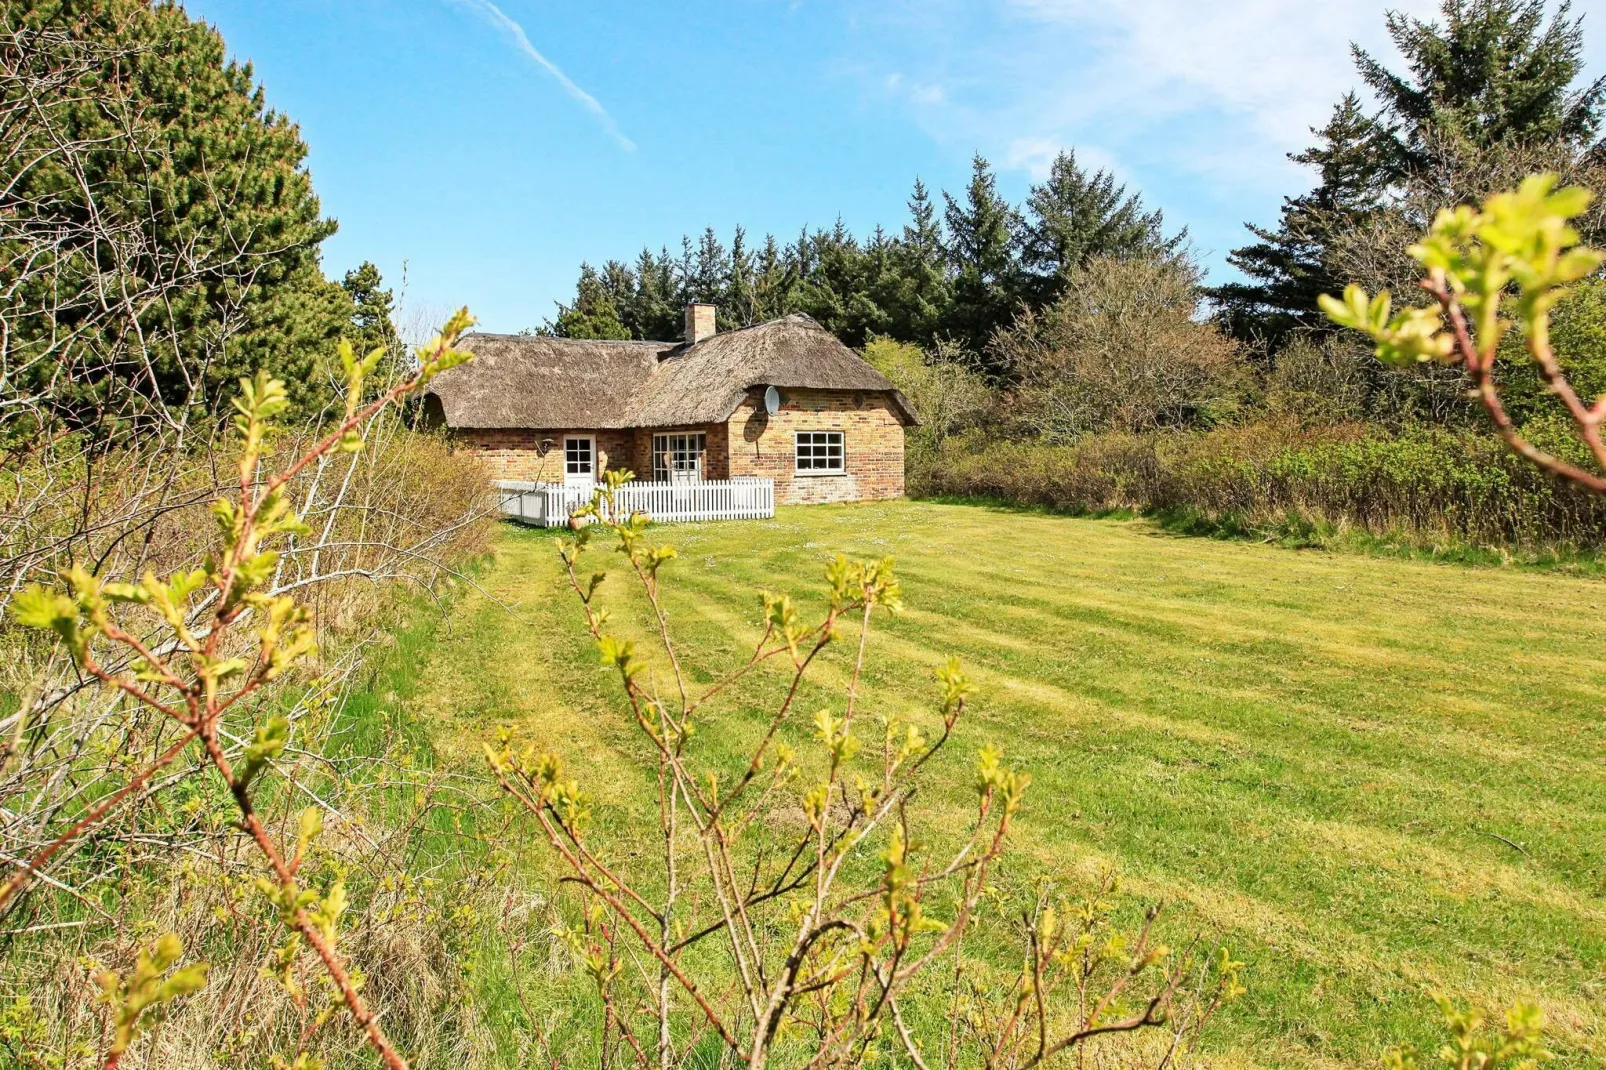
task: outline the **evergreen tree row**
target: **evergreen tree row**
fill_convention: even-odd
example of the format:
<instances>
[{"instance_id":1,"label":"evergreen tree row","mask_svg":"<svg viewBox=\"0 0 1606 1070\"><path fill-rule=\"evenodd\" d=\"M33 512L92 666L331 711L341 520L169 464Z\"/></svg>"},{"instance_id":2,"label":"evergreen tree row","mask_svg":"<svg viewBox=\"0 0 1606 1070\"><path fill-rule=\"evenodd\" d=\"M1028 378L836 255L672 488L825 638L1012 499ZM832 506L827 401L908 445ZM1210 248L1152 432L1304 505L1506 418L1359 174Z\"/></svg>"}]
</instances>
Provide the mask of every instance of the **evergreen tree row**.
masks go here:
<instances>
[{"instance_id":1,"label":"evergreen tree row","mask_svg":"<svg viewBox=\"0 0 1606 1070\"><path fill-rule=\"evenodd\" d=\"M989 339L1024 308L1043 308L1063 293L1069 273L1093 257L1179 256L1187 234L1165 234L1163 217L1103 170L1087 172L1065 151L1019 207L1001 197L989 162L976 155L971 179L960 197L942 193L940 205L918 178L908 203L909 218L896 234L879 227L862 239L838 222L833 228L805 231L784 245L771 234L755 246L738 226L728 247L710 227L699 239L683 238L679 251L643 249L633 263L611 260L601 266L582 265L576 293L540 331L564 337L669 340L681 336L683 305L696 301L716 304L720 329L738 328L795 312L804 312L857 348L876 335L926 345L945 337L984 357Z\"/></svg>"}]
</instances>

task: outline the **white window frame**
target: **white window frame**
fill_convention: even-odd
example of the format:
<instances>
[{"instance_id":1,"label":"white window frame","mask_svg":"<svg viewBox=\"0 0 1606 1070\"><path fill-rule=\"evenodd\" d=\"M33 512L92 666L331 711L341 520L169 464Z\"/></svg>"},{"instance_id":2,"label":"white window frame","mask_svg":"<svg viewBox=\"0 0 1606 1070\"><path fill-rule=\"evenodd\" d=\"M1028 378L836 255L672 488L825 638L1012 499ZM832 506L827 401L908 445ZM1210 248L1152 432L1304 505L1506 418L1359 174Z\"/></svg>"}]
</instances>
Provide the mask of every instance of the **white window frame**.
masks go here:
<instances>
[{"instance_id":1,"label":"white window frame","mask_svg":"<svg viewBox=\"0 0 1606 1070\"><path fill-rule=\"evenodd\" d=\"M653 434L653 481L667 482L679 480L698 480L702 478L706 460L707 440L706 432L667 432Z\"/></svg>"},{"instance_id":2,"label":"white window frame","mask_svg":"<svg viewBox=\"0 0 1606 1070\"><path fill-rule=\"evenodd\" d=\"M841 475L846 473L846 457L845 432L837 430L822 430L818 431L799 431L794 433L794 474L801 476Z\"/></svg>"},{"instance_id":3,"label":"white window frame","mask_svg":"<svg viewBox=\"0 0 1606 1070\"><path fill-rule=\"evenodd\" d=\"M597 450L594 436L579 435L577 436L565 436L563 440L563 457L562 461L565 484L583 484L594 483L596 479L596 468ZM584 443L583 457L582 451L575 448Z\"/></svg>"}]
</instances>

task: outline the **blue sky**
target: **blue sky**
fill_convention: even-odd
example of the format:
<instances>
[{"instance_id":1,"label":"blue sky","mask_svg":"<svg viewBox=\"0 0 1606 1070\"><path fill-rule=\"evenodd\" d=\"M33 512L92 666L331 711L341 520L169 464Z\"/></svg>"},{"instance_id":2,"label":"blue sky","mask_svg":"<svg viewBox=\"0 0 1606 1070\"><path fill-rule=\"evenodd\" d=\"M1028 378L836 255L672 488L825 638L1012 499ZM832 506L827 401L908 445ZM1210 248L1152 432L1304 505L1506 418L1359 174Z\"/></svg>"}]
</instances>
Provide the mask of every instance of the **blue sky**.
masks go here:
<instances>
[{"instance_id":1,"label":"blue sky","mask_svg":"<svg viewBox=\"0 0 1606 1070\"><path fill-rule=\"evenodd\" d=\"M188 0L187 9L221 28L232 55L253 62L271 104L300 122L323 209L341 223L325 254L331 275L370 258L399 289L406 264L405 319L431 319L467 303L490 331L538 325L571 290L579 261L627 257L713 225L727 240L734 225L784 238L841 217L855 231L901 226L915 175L934 188L962 189L975 150L996 164L1004 193L1018 200L1060 146L1075 147L1085 162L1109 168L1190 234L1213 279L1225 277L1224 252L1243 241L1243 221L1272 222L1281 198L1310 184L1282 154L1303 147L1339 95L1356 84L1347 43L1387 54L1382 3L1365 0L719 0L696 3L524 0ZM1606 0L1583 0L1591 74L1606 68ZM1395 0L1394 8L1427 15L1431 0Z\"/></svg>"}]
</instances>

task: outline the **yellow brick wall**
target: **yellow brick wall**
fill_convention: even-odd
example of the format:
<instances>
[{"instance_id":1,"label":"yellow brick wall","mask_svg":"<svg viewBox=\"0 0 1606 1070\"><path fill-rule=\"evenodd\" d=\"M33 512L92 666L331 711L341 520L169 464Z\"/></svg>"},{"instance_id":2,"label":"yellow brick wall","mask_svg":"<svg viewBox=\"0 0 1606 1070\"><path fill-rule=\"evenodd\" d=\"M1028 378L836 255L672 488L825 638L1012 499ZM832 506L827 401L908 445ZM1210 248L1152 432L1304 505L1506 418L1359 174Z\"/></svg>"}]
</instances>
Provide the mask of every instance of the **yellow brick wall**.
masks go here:
<instances>
[{"instance_id":1,"label":"yellow brick wall","mask_svg":"<svg viewBox=\"0 0 1606 1070\"><path fill-rule=\"evenodd\" d=\"M630 466L640 481L653 479L652 449L655 434L702 432L706 436L702 478L706 480L723 480L729 478L727 424L689 425L680 427L641 429L635 431L635 446Z\"/></svg>"},{"instance_id":2,"label":"yellow brick wall","mask_svg":"<svg viewBox=\"0 0 1606 1070\"><path fill-rule=\"evenodd\" d=\"M729 421L730 471L733 476L761 476L775 479L777 503L800 504L898 498L904 495L904 430L888 399L881 394L838 391L783 390L783 405L773 417L765 413L759 390L741 403ZM844 432L845 475L812 475L795 473L795 432L834 430Z\"/></svg>"},{"instance_id":3,"label":"yellow brick wall","mask_svg":"<svg viewBox=\"0 0 1606 1070\"><path fill-rule=\"evenodd\" d=\"M561 483L564 479L564 455L563 440L566 435L588 435L594 437L596 449L607 452L609 467L632 466L635 458L635 434L630 430L542 429L456 429L451 436L455 443L478 454L494 479ZM550 440L551 446L544 455L540 451L543 440Z\"/></svg>"},{"instance_id":4,"label":"yellow brick wall","mask_svg":"<svg viewBox=\"0 0 1606 1070\"><path fill-rule=\"evenodd\" d=\"M452 439L481 456L494 479L562 482L564 435L593 435L598 449L607 452L609 468L631 468L641 480L651 479L653 433L702 430L708 435L703 478L724 479L733 476L760 476L775 479L777 503L798 504L898 498L904 494L904 429L886 397L868 392L785 390L781 410L772 417L764 412L759 390L743 401L728 422L705 427L621 430L552 429L458 429ZM839 475L815 475L795 473L795 431L835 430L844 432L846 473ZM552 442L544 456L540 449L543 439Z\"/></svg>"}]
</instances>

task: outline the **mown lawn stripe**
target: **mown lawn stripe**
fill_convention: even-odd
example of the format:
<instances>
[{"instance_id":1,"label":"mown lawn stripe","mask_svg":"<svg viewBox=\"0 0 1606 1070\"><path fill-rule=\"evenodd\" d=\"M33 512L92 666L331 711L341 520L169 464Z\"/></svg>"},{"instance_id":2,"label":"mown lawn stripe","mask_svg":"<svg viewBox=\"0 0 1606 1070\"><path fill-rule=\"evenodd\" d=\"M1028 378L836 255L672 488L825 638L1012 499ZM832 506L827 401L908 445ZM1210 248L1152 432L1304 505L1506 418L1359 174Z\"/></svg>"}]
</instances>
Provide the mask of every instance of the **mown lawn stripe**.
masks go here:
<instances>
[{"instance_id":1,"label":"mown lawn stripe","mask_svg":"<svg viewBox=\"0 0 1606 1070\"><path fill-rule=\"evenodd\" d=\"M653 534L682 552L665 570L666 603L694 678L705 680L739 662L759 633L758 589L792 591L807 616L823 608L823 566L833 553L897 557L910 611L878 625L864 708L905 714L928 709L931 670L952 652L964 657L979 685L975 711L923 800L925 833L938 843L964 819L973 749L989 737L1035 776L1018 842L1022 871L1078 878L1105 859L1125 873L1132 899L1170 899L1167 937L1223 936L1251 963L1251 993L1218 1028L1212 1045L1229 1066L1369 1064L1394 1039L1434 1042L1427 986L1496 1004L1527 994L1547 1006L1565 1066L1606 1056L1596 993L1606 960L1606 627L1606 582L1590 579L1172 537L1141 522L1083 520L920 503L782 510L775 522L669 526ZM508 528L482 594L462 600L427 660L419 702L432 705L445 751L470 757L502 721L566 755L599 797L599 822L627 851L651 792L641 744L624 723L613 679L598 663L559 573L552 535ZM734 762L755 736L782 680L765 670L705 720L701 743L716 760ZM602 590L616 630L651 645L617 555L601 548L586 567L614 571ZM845 652L832 651L801 699L806 712L833 701L846 675Z\"/></svg>"}]
</instances>

